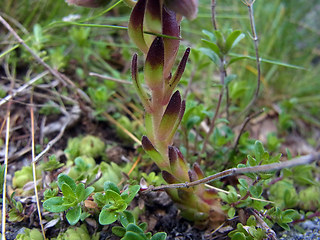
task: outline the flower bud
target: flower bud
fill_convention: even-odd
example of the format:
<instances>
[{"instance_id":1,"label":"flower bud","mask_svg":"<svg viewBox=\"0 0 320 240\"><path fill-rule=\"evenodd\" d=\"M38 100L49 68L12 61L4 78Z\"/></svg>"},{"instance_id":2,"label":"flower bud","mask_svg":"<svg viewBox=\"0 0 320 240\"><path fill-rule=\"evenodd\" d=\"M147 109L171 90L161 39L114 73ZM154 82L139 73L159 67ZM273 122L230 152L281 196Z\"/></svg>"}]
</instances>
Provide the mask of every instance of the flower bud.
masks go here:
<instances>
[{"instance_id":1,"label":"flower bud","mask_svg":"<svg viewBox=\"0 0 320 240\"><path fill-rule=\"evenodd\" d=\"M186 17L187 19L191 20L195 18L196 18L198 10L198 0L165 0L165 3L168 8L181 15Z\"/></svg>"}]
</instances>

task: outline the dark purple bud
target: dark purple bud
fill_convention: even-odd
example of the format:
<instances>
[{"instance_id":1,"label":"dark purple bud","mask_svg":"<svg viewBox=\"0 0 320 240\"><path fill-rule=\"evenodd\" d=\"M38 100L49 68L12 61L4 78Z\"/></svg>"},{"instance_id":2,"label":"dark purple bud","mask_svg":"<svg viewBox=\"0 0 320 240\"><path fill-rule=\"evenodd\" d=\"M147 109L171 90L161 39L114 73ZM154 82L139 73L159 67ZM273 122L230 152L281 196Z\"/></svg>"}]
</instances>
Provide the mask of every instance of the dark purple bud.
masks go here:
<instances>
[{"instance_id":1,"label":"dark purple bud","mask_svg":"<svg viewBox=\"0 0 320 240\"><path fill-rule=\"evenodd\" d=\"M177 39L164 38L164 47L165 51L164 55L165 59L164 73L164 77L167 78L169 77L172 67L175 61L176 57L179 47L180 41ZM175 13L165 8L163 8L162 21L162 34L178 38L180 37L180 27L177 21Z\"/></svg>"},{"instance_id":2,"label":"dark purple bud","mask_svg":"<svg viewBox=\"0 0 320 240\"><path fill-rule=\"evenodd\" d=\"M148 0L147 2L145 18L145 23L148 31L155 33L162 33L162 25L161 21L162 9L162 1L156 0Z\"/></svg>"},{"instance_id":3,"label":"dark purple bud","mask_svg":"<svg viewBox=\"0 0 320 240\"><path fill-rule=\"evenodd\" d=\"M175 167L175 166L177 162L178 156L176 148L172 146L169 146L168 149L168 155L171 167Z\"/></svg>"},{"instance_id":4,"label":"dark purple bud","mask_svg":"<svg viewBox=\"0 0 320 240\"><path fill-rule=\"evenodd\" d=\"M142 87L141 83L138 76L137 56L137 54L134 54L132 59L131 72L132 76L133 84L136 89L137 93L141 100L144 107L147 112L150 112L151 110L150 102L148 96L145 91Z\"/></svg>"},{"instance_id":5,"label":"dark purple bud","mask_svg":"<svg viewBox=\"0 0 320 240\"><path fill-rule=\"evenodd\" d=\"M199 165L196 161L193 165L193 171L197 174L198 178L199 179L200 179L204 178L204 174Z\"/></svg>"},{"instance_id":6,"label":"dark purple bud","mask_svg":"<svg viewBox=\"0 0 320 240\"><path fill-rule=\"evenodd\" d=\"M188 170L188 173L190 182L192 182L198 180L197 175L193 170Z\"/></svg>"},{"instance_id":7,"label":"dark purple bud","mask_svg":"<svg viewBox=\"0 0 320 240\"><path fill-rule=\"evenodd\" d=\"M164 170L163 169L162 174L163 178L166 182L170 184L177 183L178 183L178 180L170 173Z\"/></svg>"},{"instance_id":8,"label":"dark purple bud","mask_svg":"<svg viewBox=\"0 0 320 240\"><path fill-rule=\"evenodd\" d=\"M150 89L155 90L163 89L162 88L164 83L163 80L163 76L164 54L164 48L163 41L161 37L156 37L151 45L146 58L145 67L145 80Z\"/></svg>"},{"instance_id":9,"label":"dark purple bud","mask_svg":"<svg viewBox=\"0 0 320 240\"><path fill-rule=\"evenodd\" d=\"M174 75L170 80L167 87L163 102L165 104L169 99L171 94L179 82L185 70L186 65L190 52L190 48L187 48L182 59L179 64L177 69Z\"/></svg>"},{"instance_id":10,"label":"dark purple bud","mask_svg":"<svg viewBox=\"0 0 320 240\"><path fill-rule=\"evenodd\" d=\"M158 136L159 140L165 140L170 134L176 125L177 120L181 111L181 97L179 91L176 91L172 96L169 102L161 120L158 131Z\"/></svg>"},{"instance_id":11,"label":"dark purple bud","mask_svg":"<svg viewBox=\"0 0 320 240\"><path fill-rule=\"evenodd\" d=\"M128 26L128 31L129 35L133 42L137 45L140 50L146 54L148 52L148 48L145 41L144 37L143 28L144 17L145 13L146 3L147 0L138 0L136 4L131 13L131 14Z\"/></svg>"}]
</instances>

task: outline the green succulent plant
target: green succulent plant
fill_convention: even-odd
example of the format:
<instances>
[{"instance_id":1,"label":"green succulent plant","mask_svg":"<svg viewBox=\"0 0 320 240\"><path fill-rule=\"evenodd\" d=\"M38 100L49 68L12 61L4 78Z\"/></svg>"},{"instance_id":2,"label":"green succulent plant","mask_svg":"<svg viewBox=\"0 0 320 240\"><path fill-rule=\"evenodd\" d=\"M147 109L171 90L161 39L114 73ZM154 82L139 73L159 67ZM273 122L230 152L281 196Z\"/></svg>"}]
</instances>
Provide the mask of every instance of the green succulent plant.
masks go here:
<instances>
[{"instance_id":1,"label":"green succulent plant","mask_svg":"<svg viewBox=\"0 0 320 240\"><path fill-rule=\"evenodd\" d=\"M94 190L94 187L87 187L87 189L83 183L76 184L74 180L68 176L64 174L60 174L58 177L58 185L61 191L62 191L63 197L52 197L44 201L43 206L45 209L51 212L60 212L67 211L66 217L68 221L71 225L75 225L80 219L83 220L88 216L88 213L84 212L82 209L83 202L87 199Z\"/></svg>"},{"instance_id":2,"label":"green succulent plant","mask_svg":"<svg viewBox=\"0 0 320 240\"><path fill-rule=\"evenodd\" d=\"M62 233L60 233L56 239L53 240L99 240L100 236L100 233L96 233L92 235L90 235L87 229L85 224L83 224L79 227L69 227L66 232Z\"/></svg>"},{"instance_id":3,"label":"green succulent plant","mask_svg":"<svg viewBox=\"0 0 320 240\"><path fill-rule=\"evenodd\" d=\"M21 194L21 195L25 196L29 194L34 191L33 189L29 191L27 191L23 190L23 187L28 183L33 181L33 173L32 166L25 166L20 170L16 171L12 180L12 185L15 190L17 194ZM36 169L37 180L42 178L40 177L42 177L40 169Z\"/></svg>"},{"instance_id":4,"label":"green succulent plant","mask_svg":"<svg viewBox=\"0 0 320 240\"><path fill-rule=\"evenodd\" d=\"M37 229L31 229L25 228L24 231L24 233L19 234L16 236L16 240L43 240L43 236L41 232Z\"/></svg>"}]
</instances>

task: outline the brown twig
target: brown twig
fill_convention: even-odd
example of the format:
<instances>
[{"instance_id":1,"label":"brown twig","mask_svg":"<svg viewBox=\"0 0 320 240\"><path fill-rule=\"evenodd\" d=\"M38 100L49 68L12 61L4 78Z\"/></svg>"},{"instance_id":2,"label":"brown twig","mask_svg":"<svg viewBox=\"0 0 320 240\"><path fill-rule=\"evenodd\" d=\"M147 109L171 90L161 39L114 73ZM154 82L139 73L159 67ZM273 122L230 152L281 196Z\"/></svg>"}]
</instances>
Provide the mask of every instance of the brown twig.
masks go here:
<instances>
[{"instance_id":1,"label":"brown twig","mask_svg":"<svg viewBox=\"0 0 320 240\"><path fill-rule=\"evenodd\" d=\"M0 106L7 102L14 97L19 93L23 91L37 81L45 76L50 72L47 71L45 71L40 74L36 76L25 84L17 89L18 90L13 90L11 94L8 95L0 101Z\"/></svg>"},{"instance_id":2,"label":"brown twig","mask_svg":"<svg viewBox=\"0 0 320 240\"><path fill-rule=\"evenodd\" d=\"M265 165L261 165L250 167L239 168L235 168L229 169L213 175L191 182L180 183L174 184L162 185L157 187L151 186L144 191L155 191L173 188L187 188L202 184L208 183L217 180L230 176L249 173L267 172L272 171L279 170L285 168L289 168L294 167L300 165L309 164L315 161L320 161L320 153L315 153L308 155L304 156L295 158L291 160L278 163L274 163Z\"/></svg>"},{"instance_id":3,"label":"brown twig","mask_svg":"<svg viewBox=\"0 0 320 240\"><path fill-rule=\"evenodd\" d=\"M251 120L259 115L264 112L264 109L262 109L256 113L253 114L247 117L246 118L242 124L240 130L240 131L233 145L233 151L236 151L237 146L239 142L240 138L243 133L244 130L246 126Z\"/></svg>"},{"instance_id":4,"label":"brown twig","mask_svg":"<svg viewBox=\"0 0 320 240\"><path fill-rule=\"evenodd\" d=\"M276 234L273 229L271 229L268 225L263 219L260 215L260 214L257 210L251 209L250 210L255 217L257 221L264 230L265 230L268 237L268 239L273 240L277 240Z\"/></svg>"}]
</instances>

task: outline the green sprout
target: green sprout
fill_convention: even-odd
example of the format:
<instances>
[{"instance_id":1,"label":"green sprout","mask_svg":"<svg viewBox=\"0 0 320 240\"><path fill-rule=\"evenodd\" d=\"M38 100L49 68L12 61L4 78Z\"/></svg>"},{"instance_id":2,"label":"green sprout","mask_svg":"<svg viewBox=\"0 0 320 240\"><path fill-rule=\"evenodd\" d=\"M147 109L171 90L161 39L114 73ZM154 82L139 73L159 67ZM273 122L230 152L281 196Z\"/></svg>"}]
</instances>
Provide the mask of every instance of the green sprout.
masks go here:
<instances>
[{"instance_id":1,"label":"green sprout","mask_svg":"<svg viewBox=\"0 0 320 240\"><path fill-rule=\"evenodd\" d=\"M58 177L58 185L61 191L62 191L63 197L53 197L48 199L43 203L43 207L47 210L51 212L60 212L67 211L66 217L68 221L71 225L75 225L80 219L83 220L88 216L86 212L83 212L82 207L83 202L87 199L94 190L94 187L87 187L86 189L83 183L76 184L74 180L68 176L64 174L60 174Z\"/></svg>"}]
</instances>

